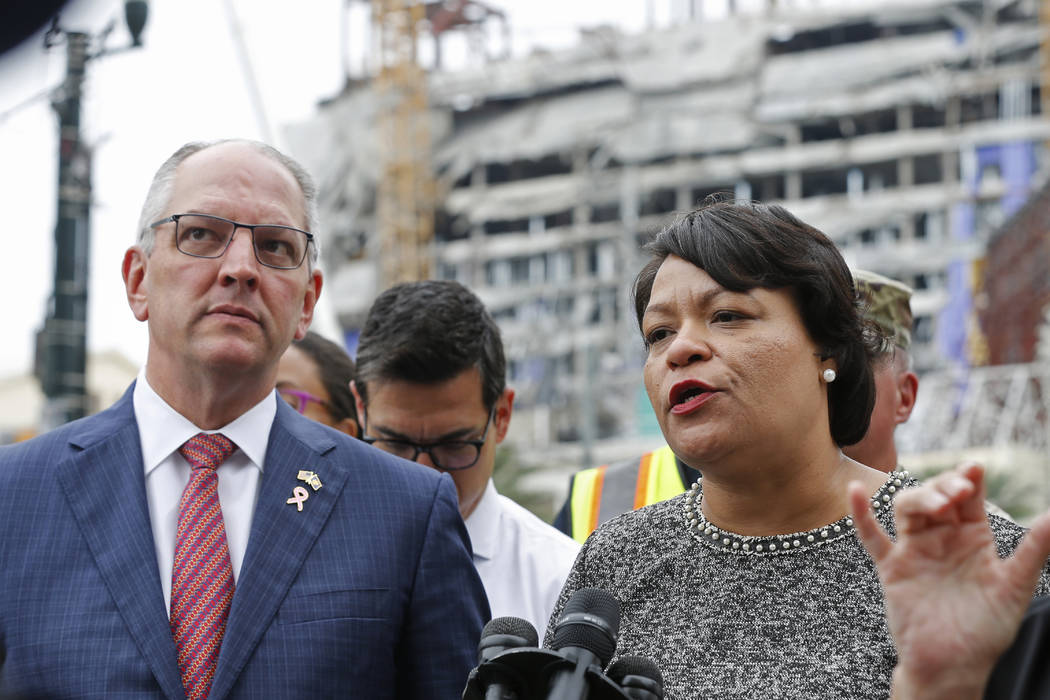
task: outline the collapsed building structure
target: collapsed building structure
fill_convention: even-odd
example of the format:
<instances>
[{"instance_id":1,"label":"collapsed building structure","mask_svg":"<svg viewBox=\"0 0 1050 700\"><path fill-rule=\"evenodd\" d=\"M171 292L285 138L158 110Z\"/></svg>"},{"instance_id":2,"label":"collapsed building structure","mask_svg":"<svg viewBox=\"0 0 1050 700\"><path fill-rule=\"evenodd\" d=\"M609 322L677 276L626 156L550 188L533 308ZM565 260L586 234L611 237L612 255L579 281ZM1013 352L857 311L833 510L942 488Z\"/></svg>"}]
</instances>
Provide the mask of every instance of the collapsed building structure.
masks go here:
<instances>
[{"instance_id":1,"label":"collapsed building structure","mask_svg":"<svg viewBox=\"0 0 1050 700\"><path fill-rule=\"evenodd\" d=\"M880 272L915 287L915 365L920 371L969 363L978 344L972 273L994 228L1023 203L1047 159L1042 142L1050 137L1050 123L1042 117L1039 6L1035 1L911 0L905 3L858 2L804 9L772 4L762 11L627 35L605 27L587 31L572 49L492 62L482 68L427 74L427 115L437 187L433 256L435 276L459 280L476 291L501 325L518 402L513 433L533 452L566 444L576 446L558 459L568 466L620 457L660 439L640 382L642 350L627 290L642 260L640 245L653 230L717 192L782 204L835 239L852 265ZM351 347L380 283L375 195L384 146L378 135L385 104L368 82L350 82L344 92L325 103L313 121L290 128L286 140L320 181L329 296ZM580 457L579 445L598 446ZM623 436L641 436L628 448Z\"/></svg>"}]
</instances>

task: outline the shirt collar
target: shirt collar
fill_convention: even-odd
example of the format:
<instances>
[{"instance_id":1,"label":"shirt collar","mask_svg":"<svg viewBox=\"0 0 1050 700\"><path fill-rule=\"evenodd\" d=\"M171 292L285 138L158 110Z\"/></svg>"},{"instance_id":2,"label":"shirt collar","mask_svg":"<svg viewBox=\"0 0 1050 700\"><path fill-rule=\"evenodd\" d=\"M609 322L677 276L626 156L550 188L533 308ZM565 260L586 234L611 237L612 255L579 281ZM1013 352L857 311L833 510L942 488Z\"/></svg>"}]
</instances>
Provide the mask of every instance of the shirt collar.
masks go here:
<instances>
[{"instance_id":1,"label":"shirt collar","mask_svg":"<svg viewBox=\"0 0 1050 700\"><path fill-rule=\"evenodd\" d=\"M169 405L149 384L143 367L139 373L133 393L133 404L141 442L144 469L147 476L184 443L199 432L221 432L234 443L257 468L262 472L271 427L276 413L276 394L272 391L257 404L230 423L214 431L203 431Z\"/></svg>"},{"instance_id":2,"label":"shirt collar","mask_svg":"<svg viewBox=\"0 0 1050 700\"><path fill-rule=\"evenodd\" d=\"M471 541L474 557L481 559L491 559L496 553L498 543L499 525L502 513L499 500L499 495L495 488L493 481L489 478L485 491L474 510L466 519L465 524Z\"/></svg>"}]
</instances>

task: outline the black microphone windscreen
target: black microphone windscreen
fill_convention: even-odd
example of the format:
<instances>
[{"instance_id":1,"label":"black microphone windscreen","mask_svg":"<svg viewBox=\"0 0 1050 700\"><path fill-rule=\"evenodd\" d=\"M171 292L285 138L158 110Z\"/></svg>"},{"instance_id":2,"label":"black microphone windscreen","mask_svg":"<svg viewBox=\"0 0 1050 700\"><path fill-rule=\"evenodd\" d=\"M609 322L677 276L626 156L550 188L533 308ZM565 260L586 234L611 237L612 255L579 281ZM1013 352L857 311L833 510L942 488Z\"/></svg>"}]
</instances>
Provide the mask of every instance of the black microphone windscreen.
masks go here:
<instances>
[{"instance_id":1,"label":"black microphone windscreen","mask_svg":"<svg viewBox=\"0 0 1050 700\"><path fill-rule=\"evenodd\" d=\"M526 620L519 618L506 616L492 619L484 626L481 635L482 640L491 635L512 635L523 638L526 642L525 647L538 647L538 633L532 624Z\"/></svg>"},{"instance_id":2,"label":"black microphone windscreen","mask_svg":"<svg viewBox=\"0 0 1050 700\"><path fill-rule=\"evenodd\" d=\"M618 632L620 621L620 605L616 597L603 589L593 588L582 588L575 591L566 603L562 613L563 617L572 613L585 612L602 618L612 629L613 635Z\"/></svg>"},{"instance_id":3,"label":"black microphone windscreen","mask_svg":"<svg viewBox=\"0 0 1050 700\"><path fill-rule=\"evenodd\" d=\"M655 681L662 686L663 681L661 672L653 660L647 657L634 655L626 655L618 658L616 662L610 667L607 675L617 683L621 683L624 678L629 675L641 676Z\"/></svg>"},{"instance_id":4,"label":"black microphone windscreen","mask_svg":"<svg viewBox=\"0 0 1050 700\"><path fill-rule=\"evenodd\" d=\"M555 628L552 645L557 650L572 647L588 650L598 658L603 666L608 663L614 653L620 618L620 606L618 601L612 594L600 589L584 588L576 591L567 602L562 615Z\"/></svg>"}]
</instances>

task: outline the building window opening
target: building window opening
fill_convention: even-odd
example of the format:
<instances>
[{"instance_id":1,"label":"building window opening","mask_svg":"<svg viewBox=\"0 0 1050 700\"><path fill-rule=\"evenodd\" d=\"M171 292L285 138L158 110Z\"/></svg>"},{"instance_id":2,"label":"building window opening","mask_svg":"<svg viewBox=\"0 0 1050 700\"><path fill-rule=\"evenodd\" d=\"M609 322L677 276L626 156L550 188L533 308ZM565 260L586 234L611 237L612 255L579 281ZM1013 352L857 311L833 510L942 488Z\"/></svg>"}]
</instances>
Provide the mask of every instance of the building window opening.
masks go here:
<instances>
[{"instance_id":1,"label":"building window opening","mask_svg":"<svg viewBox=\"0 0 1050 700\"><path fill-rule=\"evenodd\" d=\"M854 136L861 136L869 134L884 133L892 132L897 130L897 113L895 109L889 109L870 112L852 118Z\"/></svg>"},{"instance_id":2,"label":"building window opening","mask_svg":"<svg viewBox=\"0 0 1050 700\"><path fill-rule=\"evenodd\" d=\"M470 234L470 229L463 217L457 217L449 215L447 211L438 209L435 213L434 220L434 234L435 240L442 242L458 240L468 238Z\"/></svg>"},{"instance_id":3,"label":"building window opening","mask_svg":"<svg viewBox=\"0 0 1050 700\"><path fill-rule=\"evenodd\" d=\"M865 190L870 191L879 191L886 188L896 187L898 183L897 172L897 161L883 161L883 162L867 164L861 167L864 177Z\"/></svg>"},{"instance_id":4,"label":"building window opening","mask_svg":"<svg viewBox=\"0 0 1050 700\"><path fill-rule=\"evenodd\" d=\"M539 159L519 159L512 161L508 164L498 163L490 163L486 165L486 182L492 184L571 173L572 169L571 161L566 160L559 155L549 155Z\"/></svg>"},{"instance_id":5,"label":"building window opening","mask_svg":"<svg viewBox=\"0 0 1050 700\"><path fill-rule=\"evenodd\" d=\"M642 201L639 216L658 215L668 213L675 210L675 206L676 198L674 189L667 188L653 191Z\"/></svg>"},{"instance_id":6,"label":"building window opening","mask_svg":"<svg viewBox=\"0 0 1050 700\"><path fill-rule=\"evenodd\" d=\"M469 170L453 182L453 189L458 189L470 187L472 183L472 171Z\"/></svg>"},{"instance_id":7,"label":"building window opening","mask_svg":"<svg viewBox=\"0 0 1050 700\"><path fill-rule=\"evenodd\" d=\"M573 214L571 209L566 210L554 213L544 216L544 228L547 230L554 228L566 226L571 226L573 219Z\"/></svg>"},{"instance_id":8,"label":"building window opening","mask_svg":"<svg viewBox=\"0 0 1050 700\"><path fill-rule=\"evenodd\" d=\"M844 167L831 169L802 172L802 197L805 198L839 194L845 194L847 190L847 171Z\"/></svg>"},{"instance_id":9,"label":"building window opening","mask_svg":"<svg viewBox=\"0 0 1050 700\"><path fill-rule=\"evenodd\" d=\"M809 142L842 139L845 135L842 130L840 120L836 119L827 119L817 122L811 122L801 125L801 138L802 142Z\"/></svg>"},{"instance_id":10,"label":"building window opening","mask_svg":"<svg viewBox=\"0 0 1050 700\"><path fill-rule=\"evenodd\" d=\"M939 183L943 181L942 158L940 154L927 154L929 155L918 156L914 158L914 181L916 185Z\"/></svg>"},{"instance_id":11,"label":"building window opening","mask_svg":"<svg viewBox=\"0 0 1050 700\"><path fill-rule=\"evenodd\" d=\"M946 118L943 106L925 105L912 105L912 122L913 128L919 129L926 128L943 128L946 124Z\"/></svg>"},{"instance_id":12,"label":"building window opening","mask_svg":"<svg viewBox=\"0 0 1050 700\"><path fill-rule=\"evenodd\" d=\"M752 191L761 201L783 200L786 196L785 178L780 174L758 177L750 180Z\"/></svg>"},{"instance_id":13,"label":"building window opening","mask_svg":"<svg viewBox=\"0 0 1050 700\"><path fill-rule=\"evenodd\" d=\"M613 202L593 206L591 210L591 223L603 223L613 221L618 221L620 218L620 208L619 203Z\"/></svg>"},{"instance_id":14,"label":"building window opening","mask_svg":"<svg viewBox=\"0 0 1050 700\"><path fill-rule=\"evenodd\" d=\"M510 233L528 232L529 228L529 218L524 219L502 220L498 220L486 221L483 228L486 235L498 235Z\"/></svg>"},{"instance_id":15,"label":"building window opening","mask_svg":"<svg viewBox=\"0 0 1050 700\"><path fill-rule=\"evenodd\" d=\"M963 124L997 119L999 112L999 101L997 92L972 95L963 97L960 102L959 122Z\"/></svg>"}]
</instances>

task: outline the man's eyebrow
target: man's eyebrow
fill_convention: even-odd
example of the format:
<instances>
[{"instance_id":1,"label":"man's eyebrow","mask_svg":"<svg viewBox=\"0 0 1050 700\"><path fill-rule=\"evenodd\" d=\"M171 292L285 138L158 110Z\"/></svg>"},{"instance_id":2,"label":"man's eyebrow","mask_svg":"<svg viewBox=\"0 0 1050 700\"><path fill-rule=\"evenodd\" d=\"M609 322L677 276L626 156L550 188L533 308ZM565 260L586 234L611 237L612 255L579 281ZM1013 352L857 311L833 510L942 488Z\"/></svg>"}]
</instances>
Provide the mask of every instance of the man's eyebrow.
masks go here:
<instances>
[{"instance_id":1,"label":"man's eyebrow","mask_svg":"<svg viewBox=\"0 0 1050 700\"><path fill-rule=\"evenodd\" d=\"M418 442L413 438L409 436L381 425L373 425L374 429L385 437L381 438L427 446L441 443L451 441L465 440L472 432L476 432L478 428L472 427L467 427L454 430L439 436L425 443Z\"/></svg>"}]
</instances>

